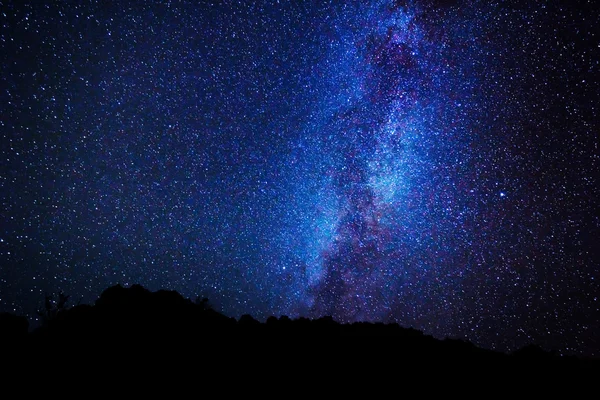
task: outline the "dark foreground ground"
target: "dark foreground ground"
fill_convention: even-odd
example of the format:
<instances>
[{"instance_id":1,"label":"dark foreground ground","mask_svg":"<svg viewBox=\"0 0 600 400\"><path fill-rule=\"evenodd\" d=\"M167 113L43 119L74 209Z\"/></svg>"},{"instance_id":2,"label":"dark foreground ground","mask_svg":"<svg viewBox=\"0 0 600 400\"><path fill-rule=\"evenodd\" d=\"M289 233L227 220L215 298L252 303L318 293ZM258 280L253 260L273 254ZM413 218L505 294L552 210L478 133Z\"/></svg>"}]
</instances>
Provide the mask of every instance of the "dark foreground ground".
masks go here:
<instances>
[{"instance_id":1,"label":"dark foreground ground","mask_svg":"<svg viewBox=\"0 0 600 400\"><path fill-rule=\"evenodd\" d=\"M305 371L304 379L313 379L317 370L331 374L350 371L359 376L379 370L396 371L407 369L425 376L435 373L471 373L475 371L493 378L497 371L510 372L524 380L534 379L550 372L566 373L584 378L587 374L600 372L600 361L569 357L559 357L531 345L510 355L479 348L468 342L457 340L439 340L412 329L403 328L395 324L388 325L367 323L339 324L327 317L314 320L271 317L263 324L246 315L238 320L224 316L210 308L206 300L193 302L172 291L151 292L138 285L127 288L115 286L104 291L94 305L80 305L68 308L49 301L42 313L46 323L30 333L26 318L0 313L0 339L4 365L23 363L29 365L51 365L58 360L74 366L105 365L107 369L144 364L160 367L190 365L186 368L202 367L227 373L242 366L246 374L265 368L284 371L291 366Z\"/></svg>"}]
</instances>

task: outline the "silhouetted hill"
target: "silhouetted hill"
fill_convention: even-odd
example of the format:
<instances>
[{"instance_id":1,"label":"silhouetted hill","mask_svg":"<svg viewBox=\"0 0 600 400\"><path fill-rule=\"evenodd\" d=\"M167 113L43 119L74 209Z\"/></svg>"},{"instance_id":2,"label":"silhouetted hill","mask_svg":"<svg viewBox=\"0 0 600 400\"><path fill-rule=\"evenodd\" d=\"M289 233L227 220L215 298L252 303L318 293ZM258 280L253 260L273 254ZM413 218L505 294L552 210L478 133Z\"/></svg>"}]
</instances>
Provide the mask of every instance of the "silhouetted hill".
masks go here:
<instances>
[{"instance_id":1,"label":"silhouetted hill","mask_svg":"<svg viewBox=\"0 0 600 400\"><path fill-rule=\"evenodd\" d=\"M54 311L41 327L28 334L27 319L8 314L0 314L0 337L5 345L17 343L23 346L22 350L40 352L49 350L57 354L69 351L85 352L100 348L126 350L133 349L152 352L169 348L188 349L202 349L203 354L222 354L234 348L234 356L270 354L280 360L299 358L342 362L357 354L367 357L375 363L393 360L413 360L442 361L458 365L526 366L598 368L598 362L570 357L558 357L531 345L510 355L479 348L468 342L453 339L439 340L414 329L401 327L397 324L367 323L338 324L330 316L312 320L305 318L269 317L264 324L245 314L238 320L227 317L210 308L207 299L193 302L176 292L163 290L152 292L138 285L128 288L114 286L105 290L94 305L79 305ZM351 339L352 336L372 337L367 341L363 338Z\"/></svg>"},{"instance_id":2,"label":"silhouetted hill","mask_svg":"<svg viewBox=\"0 0 600 400\"><path fill-rule=\"evenodd\" d=\"M29 324L28 320L24 317L17 316L7 313L0 313L0 340L5 341L20 339L24 338L28 332Z\"/></svg>"}]
</instances>

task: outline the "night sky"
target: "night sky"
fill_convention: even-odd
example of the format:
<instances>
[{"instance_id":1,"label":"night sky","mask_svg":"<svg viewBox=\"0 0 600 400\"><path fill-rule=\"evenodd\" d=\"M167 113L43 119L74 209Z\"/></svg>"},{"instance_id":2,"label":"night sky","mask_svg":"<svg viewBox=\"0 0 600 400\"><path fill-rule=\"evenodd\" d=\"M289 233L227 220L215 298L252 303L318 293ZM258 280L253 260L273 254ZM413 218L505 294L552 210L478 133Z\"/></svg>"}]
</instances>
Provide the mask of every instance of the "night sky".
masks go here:
<instances>
[{"instance_id":1,"label":"night sky","mask_svg":"<svg viewBox=\"0 0 600 400\"><path fill-rule=\"evenodd\" d=\"M593 1L449 1L196 1L145 2L73 1L24 2L0 1L0 309L34 318L46 292L65 291L76 302L92 303L105 288L117 284L173 289L188 297L208 297L216 309L235 317L248 313L261 320L270 315L317 317L330 314L340 322L367 321L396 322L438 337L462 338L487 348L511 351L531 342L565 354L600 356L600 148L600 11Z\"/></svg>"}]
</instances>

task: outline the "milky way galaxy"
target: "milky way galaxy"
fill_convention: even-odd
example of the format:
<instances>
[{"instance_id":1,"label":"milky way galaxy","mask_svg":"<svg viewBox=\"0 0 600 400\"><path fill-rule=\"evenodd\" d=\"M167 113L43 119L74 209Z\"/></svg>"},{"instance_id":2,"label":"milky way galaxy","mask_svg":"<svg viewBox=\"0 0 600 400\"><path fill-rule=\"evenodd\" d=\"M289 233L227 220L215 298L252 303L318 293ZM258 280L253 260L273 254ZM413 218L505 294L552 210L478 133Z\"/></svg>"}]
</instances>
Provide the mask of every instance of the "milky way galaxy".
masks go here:
<instances>
[{"instance_id":1,"label":"milky way galaxy","mask_svg":"<svg viewBox=\"0 0 600 400\"><path fill-rule=\"evenodd\" d=\"M1 3L2 109L0 124L0 310L34 316L45 292L63 291L91 303L105 287L117 284L175 289L187 297L205 296L226 315L332 317L339 321L383 321L413 327L435 336L467 339L483 347L511 351L530 342L566 354L599 355L600 271L598 175L600 12L590 1L518 2L413 1L223 2L196 1L134 2L125 7L95 0L79 4L12 1Z\"/></svg>"}]
</instances>

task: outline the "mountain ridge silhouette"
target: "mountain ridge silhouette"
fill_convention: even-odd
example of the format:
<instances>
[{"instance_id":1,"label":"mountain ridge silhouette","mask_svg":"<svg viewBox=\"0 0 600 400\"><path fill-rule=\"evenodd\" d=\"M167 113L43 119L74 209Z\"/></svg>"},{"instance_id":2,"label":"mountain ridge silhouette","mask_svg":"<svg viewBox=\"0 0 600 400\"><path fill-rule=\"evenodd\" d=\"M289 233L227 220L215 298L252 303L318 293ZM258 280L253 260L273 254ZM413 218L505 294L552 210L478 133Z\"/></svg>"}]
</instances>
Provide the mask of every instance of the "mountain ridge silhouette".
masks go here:
<instances>
[{"instance_id":1,"label":"mountain ridge silhouette","mask_svg":"<svg viewBox=\"0 0 600 400\"><path fill-rule=\"evenodd\" d=\"M0 342L22 352L62 354L109 349L134 352L155 351L169 352L177 347L179 355L200 347L204 356L228 352L237 357L262 357L268 354L280 360L296 358L313 359L327 359L331 362L345 362L354 357L361 356L375 363L396 358L408 360L508 367L525 365L535 367L600 369L600 361L573 357L560 357L531 344L511 354L480 348L467 341L447 338L440 340L412 328L404 328L397 324L362 322L342 324L327 316L316 319L280 317L271 316L263 323L247 314L238 319L226 316L211 308L207 299L199 299L195 302L185 298L176 291L160 290L153 292L137 284L127 288L117 285L106 289L93 305L80 305L47 312L51 315L42 326L28 333L28 322L25 318L7 314L0 314ZM378 340L350 339L354 336L370 337Z\"/></svg>"}]
</instances>

